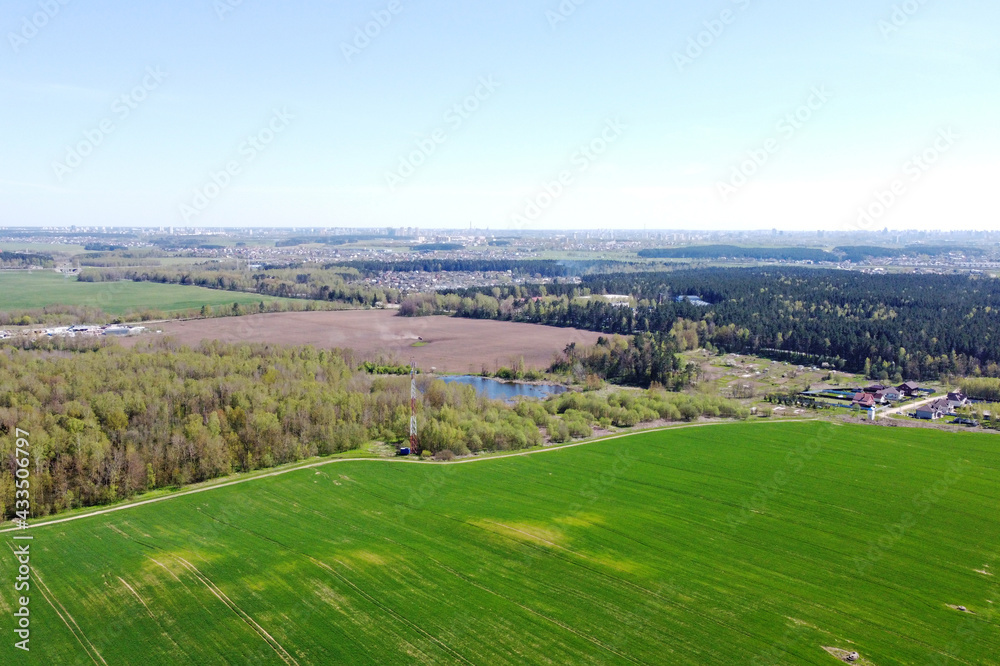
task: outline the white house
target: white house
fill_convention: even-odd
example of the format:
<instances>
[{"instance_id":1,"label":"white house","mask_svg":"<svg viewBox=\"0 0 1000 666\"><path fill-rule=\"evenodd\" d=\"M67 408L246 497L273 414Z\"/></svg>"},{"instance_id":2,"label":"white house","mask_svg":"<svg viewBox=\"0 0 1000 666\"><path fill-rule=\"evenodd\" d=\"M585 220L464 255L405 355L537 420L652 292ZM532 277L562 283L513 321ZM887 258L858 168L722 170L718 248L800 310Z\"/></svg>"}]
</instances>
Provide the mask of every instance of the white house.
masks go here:
<instances>
[{"instance_id":1,"label":"white house","mask_svg":"<svg viewBox=\"0 0 1000 666\"><path fill-rule=\"evenodd\" d=\"M884 402L886 401L891 402L898 402L902 397L901 391L893 387L888 387L878 391L875 395L877 400Z\"/></svg>"},{"instance_id":2,"label":"white house","mask_svg":"<svg viewBox=\"0 0 1000 666\"><path fill-rule=\"evenodd\" d=\"M916 418L927 420L936 420L942 418L943 414L941 410L935 407L934 404L929 404L918 407L915 413Z\"/></svg>"},{"instance_id":3,"label":"white house","mask_svg":"<svg viewBox=\"0 0 1000 666\"><path fill-rule=\"evenodd\" d=\"M947 398L948 405L952 409L966 405L969 401L962 391L949 392Z\"/></svg>"}]
</instances>

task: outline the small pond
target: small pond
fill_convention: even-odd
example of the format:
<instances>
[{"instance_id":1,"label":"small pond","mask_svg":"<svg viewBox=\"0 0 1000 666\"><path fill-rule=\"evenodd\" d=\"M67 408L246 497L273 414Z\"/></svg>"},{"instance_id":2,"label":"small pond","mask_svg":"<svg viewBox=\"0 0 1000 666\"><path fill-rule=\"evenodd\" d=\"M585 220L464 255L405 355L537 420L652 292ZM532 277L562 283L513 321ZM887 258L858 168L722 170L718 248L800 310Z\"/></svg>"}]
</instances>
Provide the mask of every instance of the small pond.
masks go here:
<instances>
[{"instance_id":1,"label":"small pond","mask_svg":"<svg viewBox=\"0 0 1000 666\"><path fill-rule=\"evenodd\" d=\"M519 397L544 399L552 395L558 395L568 390L565 386L542 384L530 384L506 381L478 376L464 375L466 376L445 376L439 378L448 383L461 383L473 386L478 393L492 399L499 400L512 401Z\"/></svg>"}]
</instances>

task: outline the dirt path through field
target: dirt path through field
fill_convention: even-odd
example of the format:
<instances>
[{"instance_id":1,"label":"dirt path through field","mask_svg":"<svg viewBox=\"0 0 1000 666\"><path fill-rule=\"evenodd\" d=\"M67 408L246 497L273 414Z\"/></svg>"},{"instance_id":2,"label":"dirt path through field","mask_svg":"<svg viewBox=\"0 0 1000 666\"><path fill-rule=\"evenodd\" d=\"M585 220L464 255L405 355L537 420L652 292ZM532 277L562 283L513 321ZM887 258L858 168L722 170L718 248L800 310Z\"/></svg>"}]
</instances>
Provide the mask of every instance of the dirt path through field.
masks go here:
<instances>
[{"instance_id":1,"label":"dirt path through field","mask_svg":"<svg viewBox=\"0 0 1000 666\"><path fill-rule=\"evenodd\" d=\"M664 431L732 424L736 421L716 421L712 422L677 425L658 428L636 430L607 437L585 440L557 446L493 456L473 457L447 462L429 462L392 458L341 458L291 466L287 468L249 477L188 490L147 500L142 500L74 516L58 518L40 523L29 524L27 528L15 527L0 529L0 533L31 529L98 516L190 495L281 475L297 471L341 463L373 463L396 464L431 465L437 466L481 463L515 457L542 454L637 435ZM758 428L772 424L812 422L818 419L790 419L756 424Z\"/></svg>"}]
</instances>

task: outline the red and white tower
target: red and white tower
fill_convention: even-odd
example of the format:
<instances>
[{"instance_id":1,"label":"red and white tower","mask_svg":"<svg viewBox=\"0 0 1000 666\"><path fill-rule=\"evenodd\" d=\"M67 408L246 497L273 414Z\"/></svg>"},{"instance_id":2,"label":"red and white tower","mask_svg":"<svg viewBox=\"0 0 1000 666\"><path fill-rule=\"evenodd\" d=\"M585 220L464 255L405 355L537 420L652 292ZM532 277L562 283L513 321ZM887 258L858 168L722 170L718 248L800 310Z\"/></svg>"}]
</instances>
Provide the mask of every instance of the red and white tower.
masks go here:
<instances>
[{"instance_id":1,"label":"red and white tower","mask_svg":"<svg viewBox=\"0 0 1000 666\"><path fill-rule=\"evenodd\" d=\"M411 407L410 430L410 448L412 453L417 454L417 419L416 415L417 391L415 376L415 366L411 359L411 371L410 375L411 381Z\"/></svg>"}]
</instances>

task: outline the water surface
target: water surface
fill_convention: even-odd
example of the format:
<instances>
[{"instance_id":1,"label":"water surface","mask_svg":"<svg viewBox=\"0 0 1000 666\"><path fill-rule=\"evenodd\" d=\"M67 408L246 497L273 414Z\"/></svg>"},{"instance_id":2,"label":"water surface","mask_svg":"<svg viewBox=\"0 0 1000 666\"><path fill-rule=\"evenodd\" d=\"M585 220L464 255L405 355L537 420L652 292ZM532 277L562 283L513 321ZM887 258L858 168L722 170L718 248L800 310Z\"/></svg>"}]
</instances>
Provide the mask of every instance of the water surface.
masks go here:
<instances>
[{"instance_id":1,"label":"water surface","mask_svg":"<svg viewBox=\"0 0 1000 666\"><path fill-rule=\"evenodd\" d=\"M566 392L568 390L565 386L542 384L529 384L469 375L462 376L447 376L439 378L448 383L460 383L473 386L478 393L491 399L513 401L520 397L543 399Z\"/></svg>"}]
</instances>

